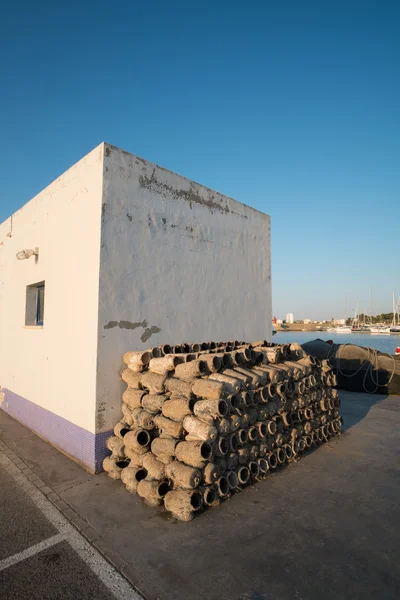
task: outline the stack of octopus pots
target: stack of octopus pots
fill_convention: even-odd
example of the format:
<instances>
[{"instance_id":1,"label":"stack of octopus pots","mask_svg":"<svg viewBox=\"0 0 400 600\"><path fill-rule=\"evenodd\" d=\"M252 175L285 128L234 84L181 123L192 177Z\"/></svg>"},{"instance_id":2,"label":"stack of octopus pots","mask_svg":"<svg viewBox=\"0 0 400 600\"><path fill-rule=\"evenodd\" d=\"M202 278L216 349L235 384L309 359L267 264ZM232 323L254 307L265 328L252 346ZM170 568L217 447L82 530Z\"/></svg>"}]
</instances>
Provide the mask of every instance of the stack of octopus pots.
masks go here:
<instances>
[{"instance_id":1,"label":"stack of octopus pots","mask_svg":"<svg viewBox=\"0 0 400 600\"><path fill-rule=\"evenodd\" d=\"M187 344L173 347L166 345L143 352L127 352L124 356L125 366L121 374L128 387L123 395L122 420L116 424L113 436L106 441L111 454L103 463L104 470L113 478L121 480L129 492L138 494L148 505L155 506L162 504L179 520L188 521L205 509L217 506L236 492L255 482L259 481L340 433L343 421L339 413L340 402L336 388L336 377L327 361L321 361L305 353L299 344L274 345L262 340L250 343L238 342Z\"/></svg>"}]
</instances>

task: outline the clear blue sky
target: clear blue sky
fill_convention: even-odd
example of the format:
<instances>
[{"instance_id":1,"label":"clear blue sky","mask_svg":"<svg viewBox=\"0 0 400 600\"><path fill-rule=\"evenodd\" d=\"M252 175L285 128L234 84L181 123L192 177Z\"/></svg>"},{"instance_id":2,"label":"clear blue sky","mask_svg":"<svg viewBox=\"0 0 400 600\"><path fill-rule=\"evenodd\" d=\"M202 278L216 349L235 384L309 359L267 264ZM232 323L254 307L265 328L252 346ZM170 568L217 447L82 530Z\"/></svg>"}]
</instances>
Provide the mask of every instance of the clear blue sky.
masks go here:
<instances>
[{"instance_id":1,"label":"clear blue sky","mask_svg":"<svg viewBox=\"0 0 400 600\"><path fill-rule=\"evenodd\" d=\"M373 286L374 312L390 310L392 289L400 295L400 41L400 4L394 1L298 2L175 1L119 2L23 2L4 4L0 26L1 76L0 112L1 152L0 222L103 140L107 141L236 198L272 216L273 311L279 319L289 311L300 317L328 318L342 315L345 295L350 312L359 296L362 307L369 305L369 287Z\"/></svg>"}]
</instances>

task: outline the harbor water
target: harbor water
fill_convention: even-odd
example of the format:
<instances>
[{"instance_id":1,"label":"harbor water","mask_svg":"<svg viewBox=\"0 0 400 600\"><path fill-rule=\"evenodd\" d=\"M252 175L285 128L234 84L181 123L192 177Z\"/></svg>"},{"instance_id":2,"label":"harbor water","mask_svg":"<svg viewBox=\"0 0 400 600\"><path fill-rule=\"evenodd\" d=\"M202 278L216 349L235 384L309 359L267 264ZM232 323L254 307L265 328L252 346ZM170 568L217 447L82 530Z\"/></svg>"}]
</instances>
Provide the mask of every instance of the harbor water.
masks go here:
<instances>
[{"instance_id":1,"label":"harbor water","mask_svg":"<svg viewBox=\"0 0 400 600\"><path fill-rule=\"evenodd\" d=\"M397 346L400 346L400 335L377 335L352 333L348 334L337 334L332 332L322 331L306 332L288 331L286 332L279 332L273 336L273 342L278 344L296 342L302 344L316 339L320 339L325 341L330 340L337 344L354 344L359 346L368 347L393 355Z\"/></svg>"}]
</instances>

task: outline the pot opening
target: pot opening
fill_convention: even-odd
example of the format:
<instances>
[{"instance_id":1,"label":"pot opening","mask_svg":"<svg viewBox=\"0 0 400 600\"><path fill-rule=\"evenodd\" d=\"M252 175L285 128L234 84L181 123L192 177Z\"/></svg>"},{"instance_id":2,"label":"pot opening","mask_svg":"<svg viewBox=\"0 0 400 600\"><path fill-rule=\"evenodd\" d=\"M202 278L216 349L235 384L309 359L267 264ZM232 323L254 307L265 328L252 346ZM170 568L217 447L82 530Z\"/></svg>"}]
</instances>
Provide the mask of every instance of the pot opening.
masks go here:
<instances>
[{"instance_id":1,"label":"pot opening","mask_svg":"<svg viewBox=\"0 0 400 600\"><path fill-rule=\"evenodd\" d=\"M259 473L259 467L257 463L255 462L251 462L249 465L250 470L251 474L253 477L258 475Z\"/></svg>"},{"instance_id":2,"label":"pot opening","mask_svg":"<svg viewBox=\"0 0 400 600\"><path fill-rule=\"evenodd\" d=\"M223 455L227 454L229 447L228 442L225 437L224 439L223 437L219 439L218 446L219 450Z\"/></svg>"},{"instance_id":3,"label":"pot opening","mask_svg":"<svg viewBox=\"0 0 400 600\"><path fill-rule=\"evenodd\" d=\"M201 506L202 504L202 498L200 493L198 492L193 492L191 495L190 499L190 503L192 507L194 510L198 510Z\"/></svg>"},{"instance_id":4,"label":"pot opening","mask_svg":"<svg viewBox=\"0 0 400 600\"><path fill-rule=\"evenodd\" d=\"M236 451L238 447L238 439L236 434L235 433L231 435L230 440L230 444L232 451Z\"/></svg>"},{"instance_id":5,"label":"pot opening","mask_svg":"<svg viewBox=\"0 0 400 600\"><path fill-rule=\"evenodd\" d=\"M282 448L278 448L277 451L277 457L279 462L282 463L285 461L286 456L284 450Z\"/></svg>"},{"instance_id":6,"label":"pot opening","mask_svg":"<svg viewBox=\"0 0 400 600\"><path fill-rule=\"evenodd\" d=\"M230 367L231 365L231 359L229 355L225 353L222 358L222 362L224 367Z\"/></svg>"},{"instance_id":7,"label":"pot opening","mask_svg":"<svg viewBox=\"0 0 400 600\"><path fill-rule=\"evenodd\" d=\"M262 458L258 460L258 462L259 468L262 473L266 473L268 470L268 462L264 459Z\"/></svg>"},{"instance_id":8,"label":"pot opening","mask_svg":"<svg viewBox=\"0 0 400 600\"><path fill-rule=\"evenodd\" d=\"M170 487L167 481L164 481L160 483L158 487L158 494L160 497L164 497L170 490Z\"/></svg>"},{"instance_id":9,"label":"pot opening","mask_svg":"<svg viewBox=\"0 0 400 600\"><path fill-rule=\"evenodd\" d=\"M247 431L243 429L238 432L238 434L239 440L241 444L245 444L247 442L248 436Z\"/></svg>"},{"instance_id":10,"label":"pot opening","mask_svg":"<svg viewBox=\"0 0 400 600\"><path fill-rule=\"evenodd\" d=\"M250 427L248 434L248 439L252 442L253 442L257 439L258 435L257 429L253 426L254 427Z\"/></svg>"},{"instance_id":11,"label":"pot opening","mask_svg":"<svg viewBox=\"0 0 400 600\"><path fill-rule=\"evenodd\" d=\"M146 478L147 474L147 470L143 468L141 468L137 470L135 477L136 481L138 482Z\"/></svg>"},{"instance_id":12,"label":"pot opening","mask_svg":"<svg viewBox=\"0 0 400 600\"><path fill-rule=\"evenodd\" d=\"M149 433L145 430L142 430L137 433L136 440L139 445L144 446L148 445L148 444L150 441L150 437Z\"/></svg>"},{"instance_id":13,"label":"pot opening","mask_svg":"<svg viewBox=\"0 0 400 600\"><path fill-rule=\"evenodd\" d=\"M208 490L207 490L204 496L204 500L207 505L210 505L214 503L217 497L216 494L215 490L211 489L210 489Z\"/></svg>"},{"instance_id":14,"label":"pot opening","mask_svg":"<svg viewBox=\"0 0 400 600\"><path fill-rule=\"evenodd\" d=\"M198 367L200 373L203 374L203 375L207 373L208 369L207 368L207 363L201 360L199 360Z\"/></svg>"},{"instance_id":15,"label":"pot opening","mask_svg":"<svg viewBox=\"0 0 400 600\"><path fill-rule=\"evenodd\" d=\"M259 433L261 437L266 437L268 433L268 428L266 424L264 423L260 423L259 428Z\"/></svg>"},{"instance_id":16,"label":"pot opening","mask_svg":"<svg viewBox=\"0 0 400 600\"><path fill-rule=\"evenodd\" d=\"M227 402L224 400L220 400L218 404L218 411L221 416L225 416L228 414L229 408Z\"/></svg>"},{"instance_id":17,"label":"pot opening","mask_svg":"<svg viewBox=\"0 0 400 600\"><path fill-rule=\"evenodd\" d=\"M241 484L242 483L243 484L247 482L249 478L249 471L247 467L241 467L238 472L238 478Z\"/></svg>"},{"instance_id":18,"label":"pot opening","mask_svg":"<svg viewBox=\"0 0 400 600\"><path fill-rule=\"evenodd\" d=\"M229 486L228 481L225 477L221 477L218 482L218 486L221 494L224 495L226 495L227 494L229 490Z\"/></svg>"},{"instance_id":19,"label":"pot opening","mask_svg":"<svg viewBox=\"0 0 400 600\"><path fill-rule=\"evenodd\" d=\"M202 458L207 459L209 459L210 458L212 453L212 449L209 443L207 442L203 442L201 445L200 451Z\"/></svg>"}]
</instances>

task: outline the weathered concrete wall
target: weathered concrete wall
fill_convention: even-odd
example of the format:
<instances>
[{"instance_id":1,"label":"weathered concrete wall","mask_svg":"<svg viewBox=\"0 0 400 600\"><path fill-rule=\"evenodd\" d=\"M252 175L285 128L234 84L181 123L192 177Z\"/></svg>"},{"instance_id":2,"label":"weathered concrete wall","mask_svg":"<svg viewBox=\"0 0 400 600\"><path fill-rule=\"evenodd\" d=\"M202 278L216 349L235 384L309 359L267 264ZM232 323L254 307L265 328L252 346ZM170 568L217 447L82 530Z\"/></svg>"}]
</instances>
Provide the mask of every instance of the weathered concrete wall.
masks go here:
<instances>
[{"instance_id":1,"label":"weathered concrete wall","mask_svg":"<svg viewBox=\"0 0 400 600\"><path fill-rule=\"evenodd\" d=\"M24 206L0 226L0 379L2 408L63 449L84 462L90 462L91 447L95 430L96 359L98 321L98 294L102 181L103 171L103 144L86 156ZM25 327L26 286L45 280L45 310L43 327ZM15 256L19 250L39 246L39 257L18 261Z\"/></svg>"},{"instance_id":2,"label":"weathered concrete wall","mask_svg":"<svg viewBox=\"0 0 400 600\"><path fill-rule=\"evenodd\" d=\"M112 146L105 144L99 300L99 334L97 384L97 431L110 430L119 418L123 386L119 378L122 354L126 351L168 343L172 344L187 341L271 338L270 217L218 193Z\"/></svg>"},{"instance_id":3,"label":"weathered concrete wall","mask_svg":"<svg viewBox=\"0 0 400 600\"><path fill-rule=\"evenodd\" d=\"M107 434L119 417L123 387L119 375L122 354L127 350L183 341L271 338L270 225L269 217L220 194L109 145L101 144L0 226L0 407L92 469L98 468L103 456ZM45 280L45 311L43 327L25 327L26 286ZM40 258L17 261L16 252L38 246Z\"/></svg>"}]
</instances>

